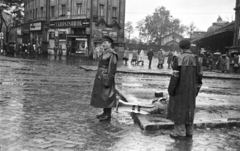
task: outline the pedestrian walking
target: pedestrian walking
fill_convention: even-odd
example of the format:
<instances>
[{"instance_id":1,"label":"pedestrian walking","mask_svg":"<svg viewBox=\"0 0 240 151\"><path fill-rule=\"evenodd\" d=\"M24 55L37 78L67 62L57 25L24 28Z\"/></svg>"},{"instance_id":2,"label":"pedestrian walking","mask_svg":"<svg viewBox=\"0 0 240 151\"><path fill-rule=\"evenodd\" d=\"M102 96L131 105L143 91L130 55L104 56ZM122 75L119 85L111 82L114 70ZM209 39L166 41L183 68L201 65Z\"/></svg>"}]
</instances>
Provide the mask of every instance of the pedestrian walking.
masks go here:
<instances>
[{"instance_id":1,"label":"pedestrian walking","mask_svg":"<svg viewBox=\"0 0 240 151\"><path fill-rule=\"evenodd\" d=\"M157 54L158 60L158 64L157 68L163 68L164 60L165 56L164 58L164 53L162 49L161 48L158 52L158 56Z\"/></svg>"},{"instance_id":2,"label":"pedestrian walking","mask_svg":"<svg viewBox=\"0 0 240 151\"><path fill-rule=\"evenodd\" d=\"M37 53L38 57L40 57L42 53L41 46L39 44L37 48Z\"/></svg>"},{"instance_id":3,"label":"pedestrian walking","mask_svg":"<svg viewBox=\"0 0 240 151\"><path fill-rule=\"evenodd\" d=\"M28 51L28 56L29 58L32 54L33 50L33 45L32 47L31 43L28 43L27 49Z\"/></svg>"},{"instance_id":4,"label":"pedestrian walking","mask_svg":"<svg viewBox=\"0 0 240 151\"><path fill-rule=\"evenodd\" d=\"M213 53L210 53L209 56L209 70L212 71L213 67Z\"/></svg>"},{"instance_id":5,"label":"pedestrian walking","mask_svg":"<svg viewBox=\"0 0 240 151\"><path fill-rule=\"evenodd\" d=\"M168 62L168 69L171 69L171 67L173 56L173 52L172 54L171 50L169 50L167 64Z\"/></svg>"},{"instance_id":6,"label":"pedestrian walking","mask_svg":"<svg viewBox=\"0 0 240 151\"><path fill-rule=\"evenodd\" d=\"M99 59L100 55L102 52L101 44L97 44L96 48L97 60Z\"/></svg>"},{"instance_id":7,"label":"pedestrian walking","mask_svg":"<svg viewBox=\"0 0 240 151\"><path fill-rule=\"evenodd\" d=\"M228 55L226 55L226 62L225 67L226 65L226 70L229 74L230 70L230 57L229 59Z\"/></svg>"},{"instance_id":8,"label":"pedestrian walking","mask_svg":"<svg viewBox=\"0 0 240 151\"><path fill-rule=\"evenodd\" d=\"M138 51L137 50L133 50L132 54L132 58L131 63L132 65L134 63L136 66L138 57Z\"/></svg>"},{"instance_id":9,"label":"pedestrian walking","mask_svg":"<svg viewBox=\"0 0 240 151\"><path fill-rule=\"evenodd\" d=\"M111 119L111 115L112 107L116 107L116 100L115 79L115 75L117 68L117 63L118 57L111 47L113 42L112 38L108 36L104 36L103 39L102 48L103 46L103 51L99 57L99 61L98 68L93 87L91 101L90 105L97 108L103 108L103 113L96 115L100 122L101 121L107 121Z\"/></svg>"},{"instance_id":10,"label":"pedestrian walking","mask_svg":"<svg viewBox=\"0 0 240 151\"><path fill-rule=\"evenodd\" d=\"M236 54L234 54L234 58L233 62L234 64L233 65L234 73L238 73L239 67L239 61L238 63L239 59L239 56Z\"/></svg>"},{"instance_id":11,"label":"pedestrian walking","mask_svg":"<svg viewBox=\"0 0 240 151\"><path fill-rule=\"evenodd\" d=\"M93 60L97 60L97 48L95 46L93 49Z\"/></svg>"},{"instance_id":12,"label":"pedestrian walking","mask_svg":"<svg viewBox=\"0 0 240 151\"><path fill-rule=\"evenodd\" d=\"M54 46L53 51L54 49L54 56L56 60L56 58L58 53L58 49L57 46Z\"/></svg>"},{"instance_id":13,"label":"pedestrian walking","mask_svg":"<svg viewBox=\"0 0 240 151\"><path fill-rule=\"evenodd\" d=\"M153 59L154 54L152 50L153 49L150 49L147 54L149 62L149 69L151 69L152 57Z\"/></svg>"},{"instance_id":14,"label":"pedestrian walking","mask_svg":"<svg viewBox=\"0 0 240 151\"><path fill-rule=\"evenodd\" d=\"M67 46L66 56L70 56L71 54L71 45L69 43Z\"/></svg>"},{"instance_id":15,"label":"pedestrian walking","mask_svg":"<svg viewBox=\"0 0 240 151\"><path fill-rule=\"evenodd\" d=\"M63 53L62 46L63 45L59 45L59 47L58 54L61 59Z\"/></svg>"},{"instance_id":16,"label":"pedestrian walking","mask_svg":"<svg viewBox=\"0 0 240 151\"><path fill-rule=\"evenodd\" d=\"M174 122L174 131L170 135L171 138L180 139L191 139L193 134L193 126L194 116L196 104L196 97L202 83L202 76L200 70L200 65L197 58L190 50L191 43L189 39L182 39L179 43L179 47L183 50L179 56L173 58L173 71L168 88L168 92L170 96L168 108L167 118Z\"/></svg>"},{"instance_id":17,"label":"pedestrian walking","mask_svg":"<svg viewBox=\"0 0 240 151\"><path fill-rule=\"evenodd\" d=\"M142 67L144 64L144 52L145 51L141 50L139 56L138 64L141 63L142 63Z\"/></svg>"},{"instance_id":18,"label":"pedestrian walking","mask_svg":"<svg viewBox=\"0 0 240 151\"><path fill-rule=\"evenodd\" d=\"M222 64L222 68L220 69L222 69L222 73L226 72L224 71L229 72L230 64L230 60L226 54L223 54L222 57L221 62L222 60L221 66Z\"/></svg>"},{"instance_id":19,"label":"pedestrian walking","mask_svg":"<svg viewBox=\"0 0 240 151\"><path fill-rule=\"evenodd\" d=\"M222 55L220 55L217 62L216 61L216 66L217 70L218 70L222 71L223 67L223 59Z\"/></svg>"},{"instance_id":20,"label":"pedestrian walking","mask_svg":"<svg viewBox=\"0 0 240 151\"><path fill-rule=\"evenodd\" d=\"M124 60L126 66L129 59L129 48L125 48L127 49L124 51L123 61Z\"/></svg>"}]
</instances>

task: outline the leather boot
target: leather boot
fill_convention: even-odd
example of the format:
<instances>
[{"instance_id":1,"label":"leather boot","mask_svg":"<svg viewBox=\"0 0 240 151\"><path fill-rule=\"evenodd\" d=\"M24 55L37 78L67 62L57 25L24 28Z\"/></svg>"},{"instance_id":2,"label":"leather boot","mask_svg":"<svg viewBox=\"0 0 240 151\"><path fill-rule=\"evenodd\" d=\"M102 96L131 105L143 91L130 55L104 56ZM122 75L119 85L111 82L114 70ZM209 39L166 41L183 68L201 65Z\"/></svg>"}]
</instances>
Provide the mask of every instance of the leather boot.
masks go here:
<instances>
[{"instance_id":1,"label":"leather boot","mask_svg":"<svg viewBox=\"0 0 240 151\"><path fill-rule=\"evenodd\" d=\"M111 119L111 114L107 114L109 113L105 114L99 118L99 121L110 121Z\"/></svg>"},{"instance_id":2,"label":"leather boot","mask_svg":"<svg viewBox=\"0 0 240 151\"><path fill-rule=\"evenodd\" d=\"M95 117L98 118L98 119L105 114L104 112L100 114Z\"/></svg>"}]
</instances>

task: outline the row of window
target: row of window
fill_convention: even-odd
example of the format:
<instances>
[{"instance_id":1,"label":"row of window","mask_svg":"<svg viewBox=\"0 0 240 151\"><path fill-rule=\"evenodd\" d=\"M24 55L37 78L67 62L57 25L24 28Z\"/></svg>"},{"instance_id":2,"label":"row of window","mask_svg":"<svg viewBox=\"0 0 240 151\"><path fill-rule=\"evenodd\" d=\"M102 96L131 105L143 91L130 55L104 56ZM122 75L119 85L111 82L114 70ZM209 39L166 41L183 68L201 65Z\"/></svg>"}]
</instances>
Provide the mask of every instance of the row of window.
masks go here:
<instances>
[{"instance_id":1,"label":"row of window","mask_svg":"<svg viewBox=\"0 0 240 151\"><path fill-rule=\"evenodd\" d=\"M38 9L37 8L29 11L30 12L26 12L26 17L32 19L42 18L46 16L44 16L43 7L40 8L40 13L38 13Z\"/></svg>"},{"instance_id":2,"label":"row of window","mask_svg":"<svg viewBox=\"0 0 240 151\"><path fill-rule=\"evenodd\" d=\"M99 7L100 11L100 16L106 16L104 15L105 9L105 5L101 4L100 5ZM117 17L117 7L112 7L112 17Z\"/></svg>"},{"instance_id":3,"label":"row of window","mask_svg":"<svg viewBox=\"0 0 240 151\"><path fill-rule=\"evenodd\" d=\"M43 7L41 7L40 10L40 14L38 14L38 10L37 8L29 11L29 13L29 14L28 14L28 12L26 12L26 16L28 17L29 17L28 15L33 19L42 18L44 17L43 11ZM77 6L76 13L78 15L86 15L86 8L83 8L83 7L82 3L77 3L76 6ZM67 14L66 15L67 11L65 3L64 5L59 6L59 16L66 16ZM100 16L105 16L105 5L100 4L99 7L100 11L99 9ZM50 13L51 17L56 17L55 8L55 6L51 6L51 8ZM117 9L116 7L112 7L112 17L117 17Z\"/></svg>"}]
</instances>

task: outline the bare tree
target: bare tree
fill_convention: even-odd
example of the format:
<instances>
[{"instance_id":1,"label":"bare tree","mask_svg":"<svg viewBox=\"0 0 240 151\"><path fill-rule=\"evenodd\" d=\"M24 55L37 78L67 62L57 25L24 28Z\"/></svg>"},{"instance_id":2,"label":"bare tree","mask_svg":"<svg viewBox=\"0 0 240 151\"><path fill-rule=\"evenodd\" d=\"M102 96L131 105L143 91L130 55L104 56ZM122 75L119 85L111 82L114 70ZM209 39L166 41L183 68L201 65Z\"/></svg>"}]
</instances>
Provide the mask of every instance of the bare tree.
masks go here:
<instances>
[{"instance_id":1,"label":"bare tree","mask_svg":"<svg viewBox=\"0 0 240 151\"><path fill-rule=\"evenodd\" d=\"M128 21L130 22L125 23L125 33L127 37L128 35L128 39L130 42L130 37L131 35L134 31L132 24L132 22Z\"/></svg>"},{"instance_id":2,"label":"bare tree","mask_svg":"<svg viewBox=\"0 0 240 151\"><path fill-rule=\"evenodd\" d=\"M192 22L187 28L187 34L188 34L190 38L192 38L192 34L195 29L197 28L194 22Z\"/></svg>"}]
</instances>

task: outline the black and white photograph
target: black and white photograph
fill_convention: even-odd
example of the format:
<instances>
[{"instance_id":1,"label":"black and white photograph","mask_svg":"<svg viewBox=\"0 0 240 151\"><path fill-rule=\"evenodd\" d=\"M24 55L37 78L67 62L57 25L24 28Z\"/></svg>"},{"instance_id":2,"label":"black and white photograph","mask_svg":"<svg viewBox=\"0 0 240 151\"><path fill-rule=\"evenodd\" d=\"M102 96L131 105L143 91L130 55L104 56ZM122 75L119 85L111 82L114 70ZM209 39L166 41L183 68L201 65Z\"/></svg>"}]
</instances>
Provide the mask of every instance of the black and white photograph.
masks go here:
<instances>
[{"instance_id":1,"label":"black and white photograph","mask_svg":"<svg viewBox=\"0 0 240 151\"><path fill-rule=\"evenodd\" d=\"M0 0L0 151L240 151L240 0Z\"/></svg>"}]
</instances>

